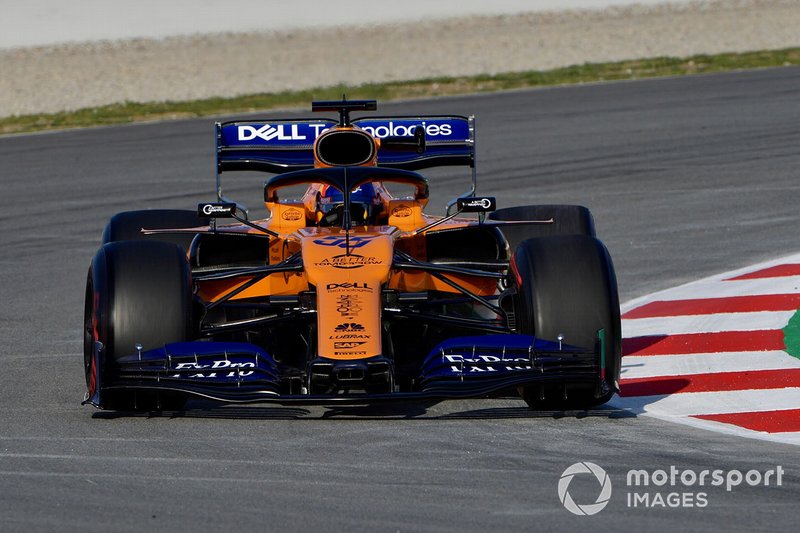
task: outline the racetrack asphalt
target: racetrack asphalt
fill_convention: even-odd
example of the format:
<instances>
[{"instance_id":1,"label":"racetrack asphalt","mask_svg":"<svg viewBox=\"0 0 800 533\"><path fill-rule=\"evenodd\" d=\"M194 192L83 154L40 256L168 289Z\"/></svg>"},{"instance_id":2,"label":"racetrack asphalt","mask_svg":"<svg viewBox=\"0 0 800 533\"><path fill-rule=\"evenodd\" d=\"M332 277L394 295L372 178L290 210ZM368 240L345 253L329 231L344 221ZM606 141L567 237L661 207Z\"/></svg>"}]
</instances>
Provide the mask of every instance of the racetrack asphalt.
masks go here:
<instances>
[{"instance_id":1,"label":"racetrack asphalt","mask_svg":"<svg viewBox=\"0 0 800 533\"><path fill-rule=\"evenodd\" d=\"M516 398L370 408L250 406L219 407L194 401L187 412L123 417L78 406L84 390L81 362L82 305L86 270L107 218L119 210L148 207L191 207L214 194L212 126L208 119L0 138L0 171L4 197L0 254L0 369L0 530L217 530L223 528L302 531L402 531L569 530L736 531L794 529L800 481L797 447L717 434L604 408L584 413L531 413ZM479 193L496 195L501 206L529 203L581 203L593 209L599 234L615 259L623 301L691 280L800 250L797 207L800 160L800 68L787 68L683 78L569 87L382 105L381 112L477 114ZM769 470L781 465L785 472L781 487L708 487L706 508L629 508L625 474L632 469L670 469ZM595 517L574 517L558 502L557 481L569 464L589 460L607 469L615 489L608 506ZM467 187L466 175L447 168L431 176L433 212ZM231 195L238 198L246 191L256 206L262 176L231 183ZM594 500L598 486L577 482L569 488L576 501ZM650 493L697 493L698 487L650 488Z\"/></svg>"}]
</instances>

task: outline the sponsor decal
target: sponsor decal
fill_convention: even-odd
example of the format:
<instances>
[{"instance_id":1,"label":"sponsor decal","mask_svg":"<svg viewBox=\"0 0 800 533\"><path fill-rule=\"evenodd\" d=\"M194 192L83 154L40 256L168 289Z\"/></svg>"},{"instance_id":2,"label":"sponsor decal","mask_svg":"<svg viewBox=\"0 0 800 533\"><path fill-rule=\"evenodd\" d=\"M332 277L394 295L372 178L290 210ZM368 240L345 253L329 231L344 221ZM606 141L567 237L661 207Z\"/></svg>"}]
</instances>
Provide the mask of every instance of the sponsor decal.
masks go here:
<instances>
[{"instance_id":1,"label":"sponsor decal","mask_svg":"<svg viewBox=\"0 0 800 533\"><path fill-rule=\"evenodd\" d=\"M247 141L259 138L265 141L275 140L304 140L308 137L299 133L299 124L282 124L275 126L265 124L258 128L248 125L242 125L238 126L238 141Z\"/></svg>"},{"instance_id":2,"label":"sponsor decal","mask_svg":"<svg viewBox=\"0 0 800 533\"><path fill-rule=\"evenodd\" d=\"M373 290L367 283L361 282L345 282L343 283L328 283L326 286L326 290L329 292L355 291L360 292L372 292Z\"/></svg>"},{"instance_id":3,"label":"sponsor decal","mask_svg":"<svg viewBox=\"0 0 800 533\"><path fill-rule=\"evenodd\" d=\"M366 344L366 341L362 341L358 342L354 341L350 341L348 342L334 342L334 349L348 349L355 348L364 344Z\"/></svg>"},{"instance_id":4,"label":"sponsor decal","mask_svg":"<svg viewBox=\"0 0 800 533\"><path fill-rule=\"evenodd\" d=\"M530 370L530 358L524 356L516 357L501 357L490 355L479 355L471 357L466 357L459 355L444 355L443 359L450 364L450 368L452 372L461 373L466 371L470 373L493 372L524 370Z\"/></svg>"},{"instance_id":5,"label":"sponsor decal","mask_svg":"<svg viewBox=\"0 0 800 533\"><path fill-rule=\"evenodd\" d=\"M224 202L226 203L202 203L198 205L198 216L222 218L229 218L234 216L236 212L236 204Z\"/></svg>"},{"instance_id":6,"label":"sponsor decal","mask_svg":"<svg viewBox=\"0 0 800 533\"><path fill-rule=\"evenodd\" d=\"M416 126L422 126L426 133L426 137L449 136L453 133L451 124L445 123L441 124L429 123L425 121L406 123L396 123L390 120L387 124L374 123L376 125L369 125L365 123L358 123L359 127L374 137L381 138L392 136L413 137Z\"/></svg>"},{"instance_id":7,"label":"sponsor decal","mask_svg":"<svg viewBox=\"0 0 800 533\"><path fill-rule=\"evenodd\" d=\"M344 323L336 326L334 330L334 335L329 336L330 340L361 339L368 339L372 336L364 333L365 329L363 325L356 323Z\"/></svg>"},{"instance_id":8,"label":"sponsor decal","mask_svg":"<svg viewBox=\"0 0 800 533\"><path fill-rule=\"evenodd\" d=\"M344 323L336 326L334 330L338 332L359 331L364 331L364 326L360 324L356 323Z\"/></svg>"},{"instance_id":9,"label":"sponsor decal","mask_svg":"<svg viewBox=\"0 0 800 533\"><path fill-rule=\"evenodd\" d=\"M209 364L202 364L195 362L189 362L179 363L175 365L174 370L201 370L201 372L187 375L183 374L176 374L171 377L178 378L183 377L192 378L212 378L223 377L228 378L243 377L247 377L253 374L254 370L240 370L247 368L255 368L255 362L234 362L227 360L216 360ZM219 370L223 370L223 372L216 372Z\"/></svg>"},{"instance_id":10,"label":"sponsor decal","mask_svg":"<svg viewBox=\"0 0 800 533\"><path fill-rule=\"evenodd\" d=\"M323 246L344 248L348 248L348 240L344 237L331 235L312 241L316 244ZM350 236L349 241L349 248L354 249L359 248L364 246L377 237L378 236L373 235L371 236Z\"/></svg>"},{"instance_id":11,"label":"sponsor decal","mask_svg":"<svg viewBox=\"0 0 800 533\"><path fill-rule=\"evenodd\" d=\"M337 312L344 318L349 318L351 319L357 317L363 309L360 299L357 295L349 294L339 295L337 299Z\"/></svg>"},{"instance_id":12,"label":"sponsor decal","mask_svg":"<svg viewBox=\"0 0 800 533\"><path fill-rule=\"evenodd\" d=\"M411 207L404 205L400 205L392 209L391 215L397 217L401 218L405 218L411 216L412 212Z\"/></svg>"},{"instance_id":13,"label":"sponsor decal","mask_svg":"<svg viewBox=\"0 0 800 533\"><path fill-rule=\"evenodd\" d=\"M474 198L459 199L457 203L457 207L460 211L469 212L481 212L494 211L496 208L496 199L493 197L476 197Z\"/></svg>"},{"instance_id":14,"label":"sponsor decal","mask_svg":"<svg viewBox=\"0 0 800 533\"><path fill-rule=\"evenodd\" d=\"M365 355L368 353L365 351L335 351L334 354L335 355L349 356L354 355Z\"/></svg>"},{"instance_id":15,"label":"sponsor decal","mask_svg":"<svg viewBox=\"0 0 800 533\"><path fill-rule=\"evenodd\" d=\"M394 137L413 137L416 126L422 126L428 139L445 140L466 139L468 134L466 130L467 126L463 120L456 119L452 121L446 119L432 120L374 120L366 118L357 120L353 123L375 138ZM294 141L305 141L309 143L331 128L332 122L322 121L318 122L292 122L277 124L237 124L235 133L237 141L242 142L254 141L274 144L283 142L290 145Z\"/></svg>"},{"instance_id":16,"label":"sponsor decal","mask_svg":"<svg viewBox=\"0 0 800 533\"><path fill-rule=\"evenodd\" d=\"M352 269L370 265L379 265L383 263L380 259L370 256L366 257L355 254L351 254L347 255L344 254L326 258L315 264L315 266L324 267L330 267L342 269Z\"/></svg>"},{"instance_id":17,"label":"sponsor decal","mask_svg":"<svg viewBox=\"0 0 800 533\"><path fill-rule=\"evenodd\" d=\"M286 221L296 221L301 219L303 215L301 211L297 209L287 209L282 212L281 218Z\"/></svg>"}]
</instances>

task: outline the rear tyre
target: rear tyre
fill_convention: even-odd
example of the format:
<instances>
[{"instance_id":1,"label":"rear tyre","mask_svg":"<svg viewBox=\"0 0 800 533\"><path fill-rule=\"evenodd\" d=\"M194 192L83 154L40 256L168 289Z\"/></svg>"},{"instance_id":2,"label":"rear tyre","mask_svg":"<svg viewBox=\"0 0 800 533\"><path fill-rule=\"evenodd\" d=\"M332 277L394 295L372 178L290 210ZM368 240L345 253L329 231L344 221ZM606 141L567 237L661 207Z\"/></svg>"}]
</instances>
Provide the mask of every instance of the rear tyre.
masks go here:
<instances>
[{"instance_id":1,"label":"rear tyre","mask_svg":"<svg viewBox=\"0 0 800 533\"><path fill-rule=\"evenodd\" d=\"M113 385L119 368L117 361L122 357L137 353L136 345L141 344L143 351L158 348L168 343L185 341L192 338L191 314L192 304L191 274L184 252L176 244L154 241L124 241L105 244L95 255L88 276L85 303L84 354L87 386L91 378L89 371L96 341L102 342L101 383L106 386ZM118 390L105 390L101 389L102 407L107 409L128 410L148 410L175 409L183 406L184 398L167 393Z\"/></svg>"},{"instance_id":2,"label":"rear tyre","mask_svg":"<svg viewBox=\"0 0 800 533\"><path fill-rule=\"evenodd\" d=\"M605 330L605 379L598 390L600 373L592 383L563 383L542 386L536 385L522 388L521 395L530 407L536 409L582 409L605 403L614 395L619 378L621 359L621 327L616 279L611 259L605 247L598 239L583 235L573 235L536 238L523 241L514 254L515 269L519 277L514 306L518 331L548 340L556 340L559 335L564 335L564 343L590 349L596 348L598 330Z\"/></svg>"},{"instance_id":3,"label":"rear tyre","mask_svg":"<svg viewBox=\"0 0 800 533\"><path fill-rule=\"evenodd\" d=\"M209 218L198 216L197 212L189 210L159 209L121 212L111 217L104 230L102 240L103 244L112 242L129 240L138 241L142 240L167 242L179 245L184 251L188 250L195 234L167 234L145 235L140 231L144 229L191 228L209 224Z\"/></svg>"},{"instance_id":4,"label":"rear tyre","mask_svg":"<svg viewBox=\"0 0 800 533\"><path fill-rule=\"evenodd\" d=\"M509 249L512 253L521 242L527 239L539 237L562 235L577 235L596 236L593 218L588 208L577 205L530 205L500 209L489 214L489 220L506 221L544 221L552 219L553 224L534 224L501 226L500 228L509 245Z\"/></svg>"}]
</instances>

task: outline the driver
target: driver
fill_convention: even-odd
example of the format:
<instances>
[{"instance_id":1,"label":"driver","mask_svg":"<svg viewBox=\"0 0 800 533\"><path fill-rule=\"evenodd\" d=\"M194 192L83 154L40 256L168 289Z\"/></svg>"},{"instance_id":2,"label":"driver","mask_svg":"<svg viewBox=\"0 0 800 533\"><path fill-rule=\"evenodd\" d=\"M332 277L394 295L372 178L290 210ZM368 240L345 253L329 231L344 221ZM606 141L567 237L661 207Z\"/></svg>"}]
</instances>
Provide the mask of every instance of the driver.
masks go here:
<instances>
[{"instance_id":1,"label":"driver","mask_svg":"<svg viewBox=\"0 0 800 533\"><path fill-rule=\"evenodd\" d=\"M368 182L353 190L350 194L350 217L352 225L375 225L380 209L379 198L374 186ZM323 185L318 194L317 199L316 214L317 226L326 227L341 225L344 220L344 198L342 192L330 185Z\"/></svg>"}]
</instances>

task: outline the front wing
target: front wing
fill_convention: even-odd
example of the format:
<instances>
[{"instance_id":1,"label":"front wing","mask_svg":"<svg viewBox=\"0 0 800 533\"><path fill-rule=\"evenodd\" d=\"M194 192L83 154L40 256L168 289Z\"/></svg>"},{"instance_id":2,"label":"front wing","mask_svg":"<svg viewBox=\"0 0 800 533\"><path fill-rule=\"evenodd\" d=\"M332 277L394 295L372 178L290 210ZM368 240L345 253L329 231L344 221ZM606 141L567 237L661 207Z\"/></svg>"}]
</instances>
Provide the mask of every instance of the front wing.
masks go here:
<instances>
[{"instance_id":1,"label":"front wing","mask_svg":"<svg viewBox=\"0 0 800 533\"><path fill-rule=\"evenodd\" d=\"M423 359L412 392L308 394L302 377L284 368L266 351L252 344L229 342L189 342L169 344L159 349L144 351L119 359L114 369L102 369L104 347L99 343L95 344L90 387L84 402L103 408L103 392L118 389L178 392L223 402L240 403L268 402L286 404L370 403L384 401L484 397L517 387L550 383L596 383L599 395L605 393L605 355L600 341L597 350L588 350L527 335L504 334L452 338L441 343ZM380 357L355 362L315 361L316 366L329 367L334 380L339 375L353 376L354 371L368 377L371 371L391 371L391 362Z\"/></svg>"}]
</instances>

